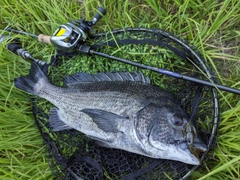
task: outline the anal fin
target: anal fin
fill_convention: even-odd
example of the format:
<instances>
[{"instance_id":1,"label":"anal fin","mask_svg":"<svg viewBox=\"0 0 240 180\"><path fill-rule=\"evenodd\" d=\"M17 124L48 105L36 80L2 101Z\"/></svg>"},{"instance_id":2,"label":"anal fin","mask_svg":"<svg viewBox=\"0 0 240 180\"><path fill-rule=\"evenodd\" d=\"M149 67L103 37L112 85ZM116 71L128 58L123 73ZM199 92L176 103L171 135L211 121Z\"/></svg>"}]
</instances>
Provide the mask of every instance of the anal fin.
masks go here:
<instances>
[{"instance_id":1,"label":"anal fin","mask_svg":"<svg viewBox=\"0 0 240 180\"><path fill-rule=\"evenodd\" d=\"M61 118L59 114L59 110L58 109L54 107L55 108L51 108L50 110L50 114L49 119L50 125L53 129L54 132L59 131L72 129L72 128L66 125Z\"/></svg>"}]
</instances>

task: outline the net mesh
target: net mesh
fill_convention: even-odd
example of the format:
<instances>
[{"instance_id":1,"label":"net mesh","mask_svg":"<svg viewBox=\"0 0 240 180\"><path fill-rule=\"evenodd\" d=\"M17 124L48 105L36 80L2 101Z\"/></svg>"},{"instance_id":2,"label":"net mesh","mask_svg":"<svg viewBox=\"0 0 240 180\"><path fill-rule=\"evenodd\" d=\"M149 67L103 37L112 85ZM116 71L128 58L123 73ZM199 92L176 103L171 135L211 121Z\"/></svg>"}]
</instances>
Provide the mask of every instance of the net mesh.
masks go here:
<instances>
[{"instance_id":1,"label":"net mesh","mask_svg":"<svg viewBox=\"0 0 240 180\"><path fill-rule=\"evenodd\" d=\"M197 166L190 165L180 162L170 160L154 159L120 150L101 147L97 146L93 141L80 132L73 130L66 130L58 132L53 132L49 124L49 109L54 106L43 99L35 97L32 100L35 119L46 146L54 179L121 179L136 179L140 180L155 179L186 179ZM141 71L145 76L149 76L153 84L164 88L171 92L181 105L185 112L196 120L197 128L203 140L209 148L200 158L207 163L208 158L213 152L216 141L216 131L218 123L218 105L216 90L206 87L200 86L194 83L178 80L135 67L95 56L77 55L71 53L69 54L59 55L53 59L52 64L49 69L49 78L52 83L58 85L63 85L63 77L73 73L85 71L95 73L101 69L108 71ZM172 35L160 30L147 29L142 28L138 29L133 29L117 30L110 33L97 34L90 39L88 43L96 50L116 56L147 64L154 67L163 68L201 79L214 81L213 75L195 49L189 47L186 42L181 41Z\"/></svg>"}]
</instances>

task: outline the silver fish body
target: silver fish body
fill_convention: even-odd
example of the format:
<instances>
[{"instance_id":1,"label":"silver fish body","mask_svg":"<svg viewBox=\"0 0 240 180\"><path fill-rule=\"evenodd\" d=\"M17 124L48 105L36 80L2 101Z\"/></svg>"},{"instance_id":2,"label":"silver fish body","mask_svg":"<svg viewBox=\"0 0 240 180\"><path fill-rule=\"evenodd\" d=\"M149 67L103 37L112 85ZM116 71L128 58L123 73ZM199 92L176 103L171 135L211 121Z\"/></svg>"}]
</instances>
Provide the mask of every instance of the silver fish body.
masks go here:
<instances>
[{"instance_id":1,"label":"silver fish body","mask_svg":"<svg viewBox=\"0 0 240 180\"><path fill-rule=\"evenodd\" d=\"M75 129L85 134L96 141L99 145L107 147L120 149L150 157L155 158L168 159L180 161L188 164L199 165L199 159L189 151L184 132L185 127L188 125L189 121L186 115L172 96L166 91L151 85L148 79L143 77L143 75L138 73L101 73L94 75L83 73L68 76L64 79L65 87L59 87L51 84L40 68L36 63L32 63L31 69L28 77L20 77L15 80L15 86L20 89L43 98L47 100L56 106L50 110L50 116L49 121L54 131L58 131L68 129ZM196 142L198 142L198 146L202 151L206 151L206 146L199 137L195 137Z\"/></svg>"}]
</instances>

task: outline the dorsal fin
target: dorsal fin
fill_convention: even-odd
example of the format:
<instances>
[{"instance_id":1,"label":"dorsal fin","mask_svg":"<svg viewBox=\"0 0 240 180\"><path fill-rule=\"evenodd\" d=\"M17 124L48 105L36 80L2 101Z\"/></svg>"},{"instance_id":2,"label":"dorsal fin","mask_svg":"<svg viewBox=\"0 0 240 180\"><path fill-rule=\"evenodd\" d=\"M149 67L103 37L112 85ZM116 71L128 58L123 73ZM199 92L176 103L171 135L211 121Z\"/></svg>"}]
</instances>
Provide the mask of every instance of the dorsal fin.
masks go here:
<instances>
[{"instance_id":1,"label":"dorsal fin","mask_svg":"<svg viewBox=\"0 0 240 180\"><path fill-rule=\"evenodd\" d=\"M71 75L64 77L64 84L68 86L70 86L84 83L88 83L104 81L132 81L141 82L146 84L150 84L150 79L147 77L143 77L145 76L141 73L133 72L134 73L126 72L108 72L104 73L102 72L95 74L90 74L83 72L82 72L72 75Z\"/></svg>"}]
</instances>

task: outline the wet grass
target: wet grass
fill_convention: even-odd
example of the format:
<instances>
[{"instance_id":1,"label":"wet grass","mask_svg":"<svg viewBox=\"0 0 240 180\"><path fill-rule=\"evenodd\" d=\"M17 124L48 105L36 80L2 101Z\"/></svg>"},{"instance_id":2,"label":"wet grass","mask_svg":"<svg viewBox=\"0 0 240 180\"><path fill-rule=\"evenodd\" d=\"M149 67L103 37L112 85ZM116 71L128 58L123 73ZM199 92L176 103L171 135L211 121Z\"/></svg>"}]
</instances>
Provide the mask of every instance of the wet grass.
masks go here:
<instances>
[{"instance_id":1,"label":"wet grass","mask_svg":"<svg viewBox=\"0 0 240 180\"><path fill-rule=\"evenodd\" d=\"M21 0L2 0L0 3L0 23L0 34L7 34L3 29L8 25L29 32L37 34L43 33L51 35L59 25L80 17L91 19L98 6L101 5L107 9L107 15L99 22L95 28L97 32L112 30L117 28L130 27L142 27L159 28L178 36L186 40L191 44L197 47L207 61L213 68L221 84L240 89L240 23L240 1L236 0L214 1L215 0L195 1L168 0L159 2L158 0L135 0L119 1L103 0L99 1L93 0L86 0L80 3L75 0L45 0L41 1ZM0 179L49 179L51 176L51 172L48 166L48 161L45 155L41 137L34 123L28 95L16 89L13 85L13 79L21 75L27 74L29 69L29 63L6 50L5 45L8 43L4 41L0 47L0 143ZM220 92L221 116L221 121L218 132L218 142L213 159L209 160L206 168L196 170L191 177L191 179L240 179L240 96L225 92ZM49 61L51 56L56 50L49 45L42 44L30 37L19 35L13 36L20 38L24 47L31 51L34 57Z\"/></svg>"}]
</instances>

